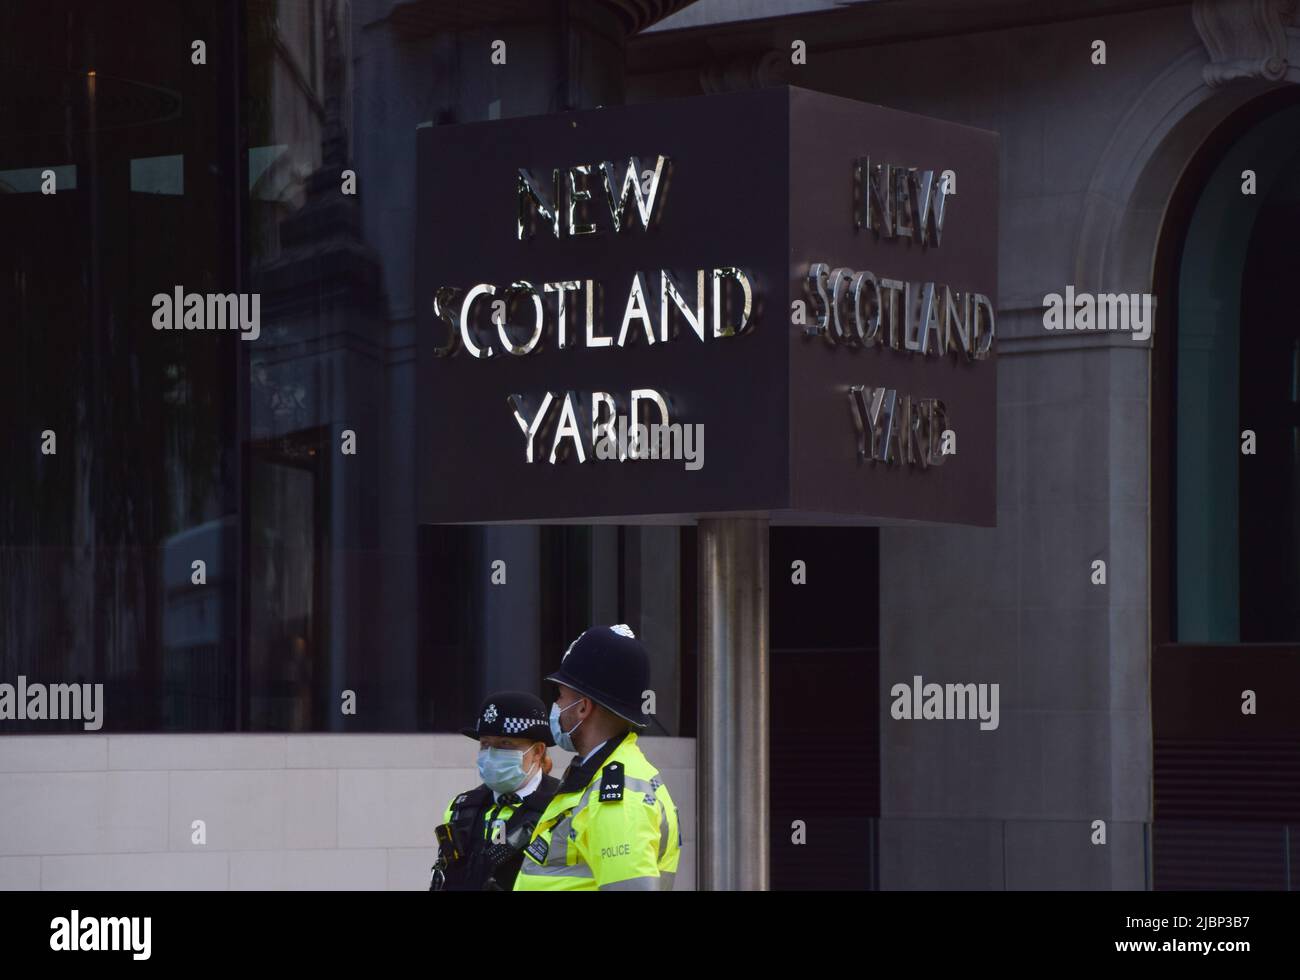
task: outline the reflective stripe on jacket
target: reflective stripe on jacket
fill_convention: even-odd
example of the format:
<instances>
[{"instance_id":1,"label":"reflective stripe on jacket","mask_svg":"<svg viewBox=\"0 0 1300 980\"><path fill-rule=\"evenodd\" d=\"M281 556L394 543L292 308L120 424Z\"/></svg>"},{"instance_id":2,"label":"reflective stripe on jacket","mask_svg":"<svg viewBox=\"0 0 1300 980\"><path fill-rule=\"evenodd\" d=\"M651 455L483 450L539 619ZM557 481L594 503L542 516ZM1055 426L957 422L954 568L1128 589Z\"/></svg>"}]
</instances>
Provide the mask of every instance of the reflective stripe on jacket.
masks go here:
<instances>
[{"instance_id":1,"label":"reflective stripe on jacket","mask_svg":"<svg viewBox=\"0 0 1300 980\"><path fill-rule=\"evenodd\" d=\"M630 732L606 745L584 765L570 767L539 823L514 884L515 890L666 890L672 887L680 856L680 833L677 809L659 774L637 746L637 734Z\"/></svg>"}]
</instances>

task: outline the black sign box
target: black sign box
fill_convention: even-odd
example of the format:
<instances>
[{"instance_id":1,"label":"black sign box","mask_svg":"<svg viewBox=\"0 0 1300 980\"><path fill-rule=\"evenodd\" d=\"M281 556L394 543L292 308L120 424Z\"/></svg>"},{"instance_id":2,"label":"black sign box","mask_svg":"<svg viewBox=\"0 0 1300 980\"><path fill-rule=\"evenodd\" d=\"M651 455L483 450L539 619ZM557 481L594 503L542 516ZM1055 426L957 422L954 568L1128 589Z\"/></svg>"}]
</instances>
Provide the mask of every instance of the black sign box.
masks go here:
<instances>
[{"instance_id":1,"label":"black sign box","mask_svg":"<svg viewBox=\"0 0 1300 980\"><path fill-rule=\"evenodd\" d=\"M820 307L807 282L812 263L872 272L875 276L984 294L997 305L998 141L994 133L794 88L776 89L417 130L419 178L417 261L419 514L424 523L688 523L705 516L762 516L778 524L882 524L914 521L994 525L996 505L996 339L986 359L839 344L806 334L791 305L802 300L810 320ZM624 415L633 389L654 389L670 401L671 421L703 426L702 467L691 469L682 459L578 461L576 450L550 463L552 421L531 462L509 395L533 411L549 391L555 420L567 391L585 406L591 392L611 392ZM857 385L942 401L957 450L930 467L862 458L849 391ZM954 174L940 245L878 234L855 223L864 189L856 188L857 160ZM599 283L593 334L618 338L635 275L640 273L657 343L648 343L641 320L634 320L625 346L587 346L585 292L566 293L569 348L558 348L556 294L542 292L542 283ZM529 282L544 301L544 332L534 351L522 356L509 353L497 335L491 303L515 282ZM649 228L642 225L635 199L623 212L624 228L615 233L598 164L610 160L616 182L633 157L649 171L660 154L667 159ZM712 269L742 269L754 291L749 327L735 336L712 336ZM667 269L694 312L698 270L707 270L705 340L678 314L676 337L660 340L660 270ZM462 291L443 296L455 322L455 299L483 282L498 290L471 303L471 342L495 348L493 356L439 355L459 332L434 314L435 296L443 286ZM560 231L527 200L529 231L519 233L519 170L528 170L545 203L561 170ZM524 344L536 323L530 296L517 293L505 321L513 344ZM584 165L573 186L591 193L576 215L598 229L589 235L568 233L568 170ZM735 279L722 281L728 324L737 321L742 294ZM642 421L659 421L654 406L642 401Z\"/></svg>"}]
</instances>

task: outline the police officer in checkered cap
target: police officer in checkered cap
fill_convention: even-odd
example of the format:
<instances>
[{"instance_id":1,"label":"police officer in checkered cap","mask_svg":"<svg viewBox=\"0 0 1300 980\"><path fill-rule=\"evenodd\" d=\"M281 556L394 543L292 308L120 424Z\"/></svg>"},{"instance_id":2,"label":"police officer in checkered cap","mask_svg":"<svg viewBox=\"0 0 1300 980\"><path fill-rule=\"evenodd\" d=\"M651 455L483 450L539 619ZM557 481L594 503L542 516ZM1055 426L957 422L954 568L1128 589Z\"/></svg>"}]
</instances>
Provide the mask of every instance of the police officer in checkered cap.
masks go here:
<instances>
[{"instance_id":1,"label":"police officer in checkered cap","mask_svg":"<svg viewBox=\"0 0 1300 980\"><path fill-rule=\"evenodd\" d=\"M478 787L455 797L445 811L443 824L437 828L439 855L433 870L430 890L511 890L522 860L521 849L530 842L536 823L558 787L558 780L548 775L552 764L546 749L553 743L545 704L536 696L522 692L506 691L493 694L482 703L473 726L460 729L462 734L479 741L478 770L482 782Z\"/></svg>"},{"instance_id":2,"label":"police officer in checkered cap","mask_svg":"<svg viewBox=\"0 0 1300 980\"><path fill-rule=\"evenodd\" d=\"M637 732L648 725L643 707L649 703L649 656L629 625L593 626L568 646L558 669L545 679L558 685L558 700L551 706L550 728L557 746L576 755L538 824L515 882L515 890L664 890L671 889L679 861L681 839L678 812L660 774L637 746Z\"/></svg>"}]
</instances>

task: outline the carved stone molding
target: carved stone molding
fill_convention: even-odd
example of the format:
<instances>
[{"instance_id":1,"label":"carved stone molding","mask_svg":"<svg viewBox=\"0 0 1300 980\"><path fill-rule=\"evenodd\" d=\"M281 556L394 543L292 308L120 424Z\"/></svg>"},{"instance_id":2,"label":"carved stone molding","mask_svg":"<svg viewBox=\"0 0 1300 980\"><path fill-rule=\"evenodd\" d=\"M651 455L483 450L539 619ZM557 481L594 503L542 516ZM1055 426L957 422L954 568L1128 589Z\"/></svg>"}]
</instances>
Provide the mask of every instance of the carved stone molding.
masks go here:
<instances>
[{"instance_id":1,"label":"carved stone molding","mask_svg":"<svg viewBox=\"0 0 1300 980\"><path fill-rule=\"evenodd\" d=\"M1286 28L1293 24L1297 0L1194 0L1192 13L1195 26L1210 56L1210 62L1203 68L1203 78L1209 87L1219 87L1235 79L1254 78L1277 81L1282 79L1288 69Z\"/></svg>"},{"instance_id":2,"label":"carved stone molding","mask_svg":"<svg viewBox=\"0 0 1300 980\"><path fill-rule=\"evenodd\" d=\"M756 56L750 55L729 62L724 65L713 65L703 68L699 74L701 90L706 94L752 90L783 84L785 79L785 68L788 63L788 53L777 50L768 50Z\"/></svg>"}]
</instances>

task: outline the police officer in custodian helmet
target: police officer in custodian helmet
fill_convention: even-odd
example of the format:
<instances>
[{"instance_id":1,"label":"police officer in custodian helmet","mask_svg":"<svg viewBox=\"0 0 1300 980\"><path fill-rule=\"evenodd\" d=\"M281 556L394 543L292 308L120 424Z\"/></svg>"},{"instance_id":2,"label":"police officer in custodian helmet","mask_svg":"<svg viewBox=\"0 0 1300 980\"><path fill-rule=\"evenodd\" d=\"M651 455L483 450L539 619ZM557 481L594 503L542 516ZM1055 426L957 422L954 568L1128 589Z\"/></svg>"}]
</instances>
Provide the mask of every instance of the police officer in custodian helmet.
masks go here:
<instances>
[{"instance_id":1,"label":"police officer in custodian helmet","mask_svg":"<svg viewBox=\"0 0 1300 980\"><path fill-rule=\"evenodd\" d=\"M462 734L479 740L478 769L482 784L454 798L446 810L443 824L436 829L440 853L433 869L430 890L511 890L522 859L521 849L528 844L539 819L558 787L558 780L548 775L552 764L545 750L553 743L545 706L537 696L518 692L499 692L489 697L481 706L475 727L461 729Z\"/></svg>"},{"instance_id":2,"label":"police officer in custodian helmet","mask_svg":"<svg viewBox=\"0 0 1300 980\"><path fill-rule=\"evenodd\" d=\"M677 810L657 771L637 745L637 731L646 727L640 704L650 676L646 650L627 625L592 627L571 644L558 670L545 678L558 684L558 699L551 709L550 729L558 747L576 753L556 792L541 817L515 881L515 890L670 890L678 865L681 842Z\"/></svg>"}]
</instances>

